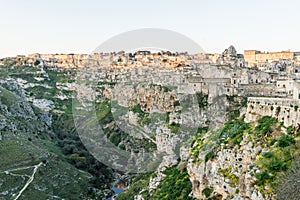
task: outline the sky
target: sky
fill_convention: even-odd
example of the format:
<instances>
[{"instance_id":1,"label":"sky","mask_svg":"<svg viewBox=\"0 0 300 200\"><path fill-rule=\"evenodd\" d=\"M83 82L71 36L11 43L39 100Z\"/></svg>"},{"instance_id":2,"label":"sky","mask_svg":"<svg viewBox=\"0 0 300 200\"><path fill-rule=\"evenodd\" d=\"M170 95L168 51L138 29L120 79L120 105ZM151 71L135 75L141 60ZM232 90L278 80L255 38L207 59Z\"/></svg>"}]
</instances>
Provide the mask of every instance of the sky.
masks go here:
<instances>
[{"instance_id":1,"label":"sky","mask_svg":"<svg viewBox=\"0 0 300 200\"><path fill-rule=\"evenodd\" d=\"M71 0L0 0L0 57L20 55L27 55L31 53L90 53L98 46L112 37L127 31L143 28L156 28L172 30L187 36L199 44L206 52L215 53L220 53L230 45L234 45L240 54L246 49L255 49L265 51L280 51L285 50L300 51L300 11L300 1L296 0L182 0L154 0L148 1L126 0Z\"/></svg>"}]
</instances>

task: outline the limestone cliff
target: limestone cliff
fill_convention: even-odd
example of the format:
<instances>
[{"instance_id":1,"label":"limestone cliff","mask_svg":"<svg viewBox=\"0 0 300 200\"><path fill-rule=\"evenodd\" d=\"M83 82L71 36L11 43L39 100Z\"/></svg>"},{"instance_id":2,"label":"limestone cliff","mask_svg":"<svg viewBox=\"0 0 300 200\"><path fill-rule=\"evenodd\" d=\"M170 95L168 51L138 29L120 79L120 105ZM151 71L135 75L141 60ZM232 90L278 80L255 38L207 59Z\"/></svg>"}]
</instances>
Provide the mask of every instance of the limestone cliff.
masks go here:
<instances>
[{"instance_id":1,"label":"limestone cliff","mask_svg":"<svg viewBox=\"0 0 300 200\"><path fill-rule=\"evenodd\" d=\"M290 128L286 129L280 124L276 118L268 117L261 117L258 121L244 122L244 119L235 120L231 122L227 122L224 127L218 130L212 130L203 135L198 136L191 149L191 155L187 167L193 187L193 195L198 199L205 199L209 198L214 199L270 199L283 198L275 194L282 189L282 185L277 185L284 180L280 178L280 174L285 173L293 165L299 165L296 158L299 157L299 132L294 131ZM297 199L299 194L299 182L293 180L291 187L296 186L296 191L287 188L285 196L291 199ZM299 174L294 171L294 175Z\"/></svg>"}]
</instances>

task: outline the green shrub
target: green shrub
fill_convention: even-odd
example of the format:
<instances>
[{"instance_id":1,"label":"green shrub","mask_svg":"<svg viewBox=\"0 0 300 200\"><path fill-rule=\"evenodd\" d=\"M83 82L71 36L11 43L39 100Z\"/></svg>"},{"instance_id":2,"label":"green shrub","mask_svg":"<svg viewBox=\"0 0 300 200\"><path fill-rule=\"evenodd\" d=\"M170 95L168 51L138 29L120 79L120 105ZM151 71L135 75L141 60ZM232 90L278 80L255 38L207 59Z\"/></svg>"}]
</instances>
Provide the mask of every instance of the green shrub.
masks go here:
<instances>
[{"instance_id":1,"label":"green shrub","mask_svg":"<svg viewBox=\"0 0 300 200\"><path fill-rule=\"evenodd\" d=\"M39 65L40 63L39 59L38 61L37 59L34 63L35 66Z\"/></svg>"},{"instance_id":2,"label":"green shrub","mask_svg":"<svg viewBox=\"0 0 300 200\"><path fill-rule=\"evenodd\" d=\"M267 133L271 133L272 131L272 126L277 125L275 124L279 121L277 119L269 116L266 116L262 117L262 118L258 120L258 124L255 128L256 134L259 135L266 135Z\"/></svg>"},{"instance_id":3,"label":"green shrub","mask_svg":"<svg viewBox=\"0 0 300 200\"><path fill-rule=\"evenodd\" d=\"M117 132L113 131L114 132L111 132L109 136L109 140L116 146L118 146L118 145L121 141L121 134Z\"/></svg>"},{"instance_id":4,"label":"green shrub","mask_svg":"<svg viewBox=\"0 0 300 200\"><path fill-rule=\"evenodd\" d=\"M280 147L286 147L292 145L290 144L295 144L295 139L292 137L288 135L284 135L278 139L277 145Z\"/></svg>"},{"instance_id":5,"label":"green shrub","mask_svg":"<svg viewBox=\"0 0 300 200\"><path fill-rule=\"evenodd\" d=\"M202 134L207 132L208 131L208 127L199 127L197 131L197 133Z\"/></svg>"},{"instance_id":6,"label":"green shrub","mask_svg":"<svg viewBox=\"0 0 300 200\"><path fill-rule=\"evenodd\" d=\"M176 132L177 134L180 128L180 124L178 124L173 122L170 124L168 124L168 128L172 131L171 132L176 134Z\"/></svg>"},{"instance_id":7,"label":"green shrub","mask_svg":"<svg viewBox=\"0 0 300 200\"><path fill-rule=\"evenodd\" d=\"M230 119L230 120L238 118L240 115L240 110L236 109L238 110L230 110L227 114L228 119Z\"/></svg>"},{"instance_id":8,"label":"green shrub","mask_svg":"<svg viewBox=\"0 0 300 200\"><path fill-rule=\"evenodd\" d=\"M146 189L149 183L150 177L151 179L151 174L147 173L149 174L143 174L139 175L132 180L132 183L128 189L121 193L117 195L116 200L134 200L134 196L136 195L143 190Z\"/></svg>"},{"instance_id":9,"label":"green shrub","mask_svg":"<svg viewBox=\"0 0 300 200\"><path fill-rule=\"evenodd\" d=\"M215 156L215 154L211 151L209 152L205 155L205 162L207 162L209 160L213 159Z\"/></svg>"},{"instance_id":10,"label":"green shrub","mask_svg":"<svg viewBox=\"0 0 300 200\"><path fill-rule=\"evenodd\" d=\"M278 116L281 110L281 107L279 105L276 109L276 116Z\"/></svg>"},{"instance_id":11,"label":"green shrub","mask_svg":"<svg viewBox=\"0 0 300 200\"><path fill-rule=\"evenodd\" d=\"M205 108L208 104L208 95L201 93L196 93L196 95L199 107L201 109Z\"/></svg>"},{"instance_id":12,"label":"green shrub","mask_svg":"<svg viewBox=\"0 0 300 200\"><path fill-rule=\"evenodd\" d=\"M293 126L289 126L285 129L287 130L287 134L292 135L294 133L295 129Z\"/></svg>"},{"instance_id":13,"label":"green shrub","mask_svg":"<svg viewBox=\"0 0 300 200\"><path fill-rule=\"evenodd\" d=\"M256 172L255 177L257 180L256 184L259 186L261 186L265 185L266 182L271 182L269 181L274 179L275 178L268 173L269 172L263 171L259 173L257 173Z\"/></svg>"},{"instance_id":14,"label":"green shrub","mask_svg":"<svg viewBox=\"0 0 300 200\"><path fill-rule=\"evenodd\" d=\"M158 186L156 190L154 191L153 196L149 199L158 199L156 200L163 199L179 199L192 200L193 198L189 196L189 195L192 190L192 185L189 179L189 177L188 173L186 169L182 170L180 170L176 167L172 167L167 169L163 172L166 176L161 182Z\"/></svg>"},{"instance_id":15,"label":"green shrub","mask_svg":"<svg viewBox=\"0 0 300 200\"><path fill-rule=\"evenodd\" d=\"M220 168L218 169L218 173L223 174L221 175L225 178L223 179L228 178L230 180L229 183L231 187L236 187L239 181L239 177L236 175L232 173L231 174L232 166L227 167L229 168L222 168L224 169Z\"/></svg>"},{"instance_id":16,"label":"green shrub","mask_svg":"<svg viewBox=\"0 0 300 200\"><path fill-rule=\"evenodd\" d=\"M141 109L141 105L139 104L136 105L131 108L131 111L140 115L141 116L142 116L146 113Z\"/></svg>"},{"instance_id":17,"label":"green shrub","mask_svg":"<svg viewBox=\"0 0 300 200\"><path fill-rule=\"evenodd\" d=\"M273 156L272 152L268 151L270 152L265 152L263 153L263 157L267 158L271 158Z\"/></svg>"},{"instance_id":18,"label":"green shrub","mask_svg":"<svg viewBox=\"0 0 300 200\"><path fill-rule=\"evenodd\" d=\"M270 142L269 141L269 146L271 146L275 144L276 140L277 139L272 138Z\"/></svg>"},{"instance_id":19,"label":"green shrub","mask_svg":"<svg viewBox=\"0 0 300 200\"><path fill-rule=\"evenodd\" d=\"M202 194L206 196L206 198L208 198L214 190L213 188L206 188L202 190Z\"/></svg>"},{"instance_id":20,"label":"green shrub","mask_svg":"<svg viewBox=\"0 0 300 200\"><path fill-rule=\"evenodd\" d=\"M178 101L174 101L173 105L175 106L173 107L180 106L180 102Z\"/></svg>"},{"instance_id":21,"label":"green shrub","mask_svg":"<svg viewBox=\"0 0 300 200\"><path fill-rule=\"evenodd\" d=\"M242 119L238 119L240 120L235 120L225 123L224 127L220 130L221 134L220 136L221 138L221 142L223 143L227 143L232 146L237 145L239 145L243 138L243 134L245 130L249 129L249 124L244 122Z\"/></svg>"},{"instance_id":22,"label":"green shrub","mask_svg":"<svg viewBox=\"0 0 300 200\"><path fill-rule=\"evenodd\" d=\"M269 170L274 171L280 171L285 170L287 169L286 162L279 160L273 160L267 165L269 166L267 166Z\"/></svg>"}]
</instances>

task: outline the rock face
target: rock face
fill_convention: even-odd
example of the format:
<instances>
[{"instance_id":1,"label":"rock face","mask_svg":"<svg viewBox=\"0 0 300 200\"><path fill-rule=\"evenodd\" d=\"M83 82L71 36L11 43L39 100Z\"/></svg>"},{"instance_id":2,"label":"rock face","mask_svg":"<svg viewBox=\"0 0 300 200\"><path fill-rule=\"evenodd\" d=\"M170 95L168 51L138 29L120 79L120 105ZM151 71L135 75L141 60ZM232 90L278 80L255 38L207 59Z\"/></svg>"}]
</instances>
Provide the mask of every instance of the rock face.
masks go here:
<instances>
[{"instance_id":1,"label":"rock face","mask_svg":"<svg viewBox=\"0 0 300 200\"><path fill-rule=\"evenodd\" d=\"M33 131L38 134L39 133L44 132L52 135L51 131L47 131L51 128L51 114L41 111L36 112L30 104L30 103L26 101L24 90L15 82L12 80L6 82L2 81L2 87L0 84L0 111L3 118L2 125L1 127L6 131L21 132L19 131L27 132L31 132ZM13 120L17 118L18 120Z\"/></svg>"},{"instance_id":2,"label":"rock face","mask_svg":"<svg viewBox=\"0 0 300 200\"><path fill-rule=\"evenodd\" d=\"M298 117L298 110L294 108L294 105L298 106L300 102L293 102L289 100L279 103L280 100L274 99L272 104L271 99L249 98L248 107L241 114L242 118L225 124L224 128L214 131L208 131L206 134L198 136L190 151L190 156L187 167L193 187L193 195L198 199L216 198L219 199L251 199L264 200L275 199L278 188L274 187L273 181L281 182L280 174L285 174L293 162L297 165L297 158L299 155L299 127L297 130ZM276 115L272 109L266 107L273 105L275 110L277 105L283 105L282 109L292 117L293 123L287 120L280 119L283 114L281 114L279 108ZM282 145L282 140L287 140L286 138L292 142ZM293 180L291 184L300 185ZM293 109L288 111L288 107ZM295 126L295 130L290 128ZM287 128L284 127L294 125ZM285 107L284 105L290 105Z\"/></svg>"},{"instance_id":3,"label":"rock face","mask_svg":"<svg viewBox=\"0 0 300 200\"><path fill-rule=\"evenodd\" d=\"M113 100L117 101L119 105L126 107L132 106L137 104L141 104L141 109L146 112L162 112L160 113L169 112L173 112L174 108L173 104L176 99L175 95L170 92L165 92L163 87L159 85L155 86L155 85L151 86L139 85L136 88L131 85L125 86L127 85L117 85L113 90L113 92L109 92L106 90L104 90L104 96L108 96L107 93L114 93Z\"/></svg>"},{"instance_id":4,"label":"rock face","mask_svg":"<svg viewBox=\"0 0 300 200\"><path fill-rule=\"evenodd\" d=\"M253 147L252 141L248 142L249 139L247 135L241 143L243 146L240 148L236 147L232 149L227 149L217 150L215 157L212 160L208 160L205 164L205 155L200 155L200 160L204 161L200 163L194 163L194 159L190 159L187 167L193 187L193 195L198 199L205 199L207 198L202 191L208 188L214 189L211 195L221 199L226 199L230 197L233 199L267 199L272 198L269 196L263 197L260 191L256 188L252 186L256 179L251 175L256 171L250 167L261 149L260 147Z\"/></svg>"}]
</instances>

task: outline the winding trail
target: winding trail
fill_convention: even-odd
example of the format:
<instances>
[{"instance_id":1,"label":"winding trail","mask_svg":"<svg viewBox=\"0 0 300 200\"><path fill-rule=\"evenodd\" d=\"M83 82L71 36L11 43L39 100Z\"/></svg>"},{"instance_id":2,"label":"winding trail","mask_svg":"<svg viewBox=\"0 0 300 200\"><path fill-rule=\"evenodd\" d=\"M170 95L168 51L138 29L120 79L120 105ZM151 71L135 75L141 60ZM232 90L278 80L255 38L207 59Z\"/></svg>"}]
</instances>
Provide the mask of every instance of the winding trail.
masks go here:
<instances>
[{"instance_id":1,"label":"winding trail","mask_svg":"<svg viewBox=\"0 0 300 200\"><path fill-rule=\"evenodd\" d=\"M17 200L22 194L34 179L34 176L38 169L43 163L41 161L39 164L32 166L16 168L15 169L7 170L6 170L1 173L4 173L8 175L16 176L20 176L24 177L25 176L29 177L28 181L26 183L23 188L19 191L18 195L13 199L16 200ZM26 175L22 175L11 173L12 171L16 171L25 169L29 169L30 168L34 168L33 171L32 175L30 176Z\"/></svg>"}]
</instances>

